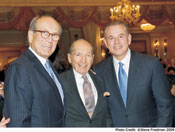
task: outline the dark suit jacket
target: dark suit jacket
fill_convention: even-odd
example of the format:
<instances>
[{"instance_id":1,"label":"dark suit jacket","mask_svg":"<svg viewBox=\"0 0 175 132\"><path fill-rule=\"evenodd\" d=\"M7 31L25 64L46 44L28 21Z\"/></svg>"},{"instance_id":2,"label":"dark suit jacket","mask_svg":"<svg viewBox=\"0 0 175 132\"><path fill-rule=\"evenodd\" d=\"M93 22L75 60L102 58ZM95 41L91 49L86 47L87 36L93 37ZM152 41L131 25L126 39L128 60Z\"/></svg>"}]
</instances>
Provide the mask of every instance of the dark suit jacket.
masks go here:
<instances>
[{"instance_id":1,"label":"dark suit jacket","mask_svg":"<svg viewBox=\"0 0 175 132\"><path fill-rule=\"evenodd\" d=\"M138 53L131 51L131 58L130 62L128 79L127 96L127 103L125 108L119 89L118 83L114 68L112 56L108 58L102 62L98 64L94 68L98 75L99 75L105 80L105 84L106 90L110 92L109 103L110 108L114 126L119 127L153 127L158 126L167 127L172 125L172 119L173 115L172 110L172 105L170 92L167 80L162 67L158 59L151 56L148 56L144 54Z\"/></svg>"},{"instance_id":2,"label":"dark suit jacket","mask_svg":"<svg viewBox=\"0 0 175 132\"><path fill-rule=\"evenodd\" d=\"M107 97L104 97L104 87L103 82L100 77L91 72L89 72L89 74L91 77L97 90L98 96L96 107L93 114L91 118L89 117L84 105L82 101L78 91L74 74L72 69L60 75L60 79L65 90L66 105L65 124L66 127L102 127L111 126L112 124L111 116L108 109L109 108L107 102Z\"/></svg>"},{"instance_id":3,"label":"dark suit jacket","mask_svg":"<svg viewBox=\"0 0 175 132\"><path fill-rule=\"evenodd\" d=\"M3 113L3 108L4 100L1 95L0 102L0 121L2 119Z\"/></svg>"},{"instance_id":4,"label":"dark suit jacket","mask_svg":"<svg viewBox=\"0 0 175 132\"><path fill-rule=\"evenodd\" d=\"M28 49L25 53L12 63L8 69L5 80L5 94L4 109L6 118L10 117L11 121L8 125L8 127L59 127L63 126L63 106L59 92L57 87L43 66L33 53ZM54 72L57 77L58 76L52 65L51 65Z\"/></svg>"}]
</instances>

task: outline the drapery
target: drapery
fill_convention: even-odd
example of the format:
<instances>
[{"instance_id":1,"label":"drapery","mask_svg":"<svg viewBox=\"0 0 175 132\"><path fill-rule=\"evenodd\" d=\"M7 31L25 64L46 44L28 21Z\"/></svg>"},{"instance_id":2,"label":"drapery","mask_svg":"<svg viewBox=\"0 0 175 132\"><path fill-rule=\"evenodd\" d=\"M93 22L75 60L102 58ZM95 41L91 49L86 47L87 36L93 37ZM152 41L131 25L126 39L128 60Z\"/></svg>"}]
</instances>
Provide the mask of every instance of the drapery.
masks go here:
<instances>
[{"instance_id":1,"label":"drapery","mask_svg":"<svg viewBox=\"0 0 175 132\"><path fill-rule=\"evenodd\" d=\"M1 7L0 12L0 29L14 29L24 31L28 29L29 23L32 19L32 18L36 16L36 15L49 14L53 16L61 23L63 27L82 27L88 23L88 22L92 21L98 25L100 26L104 26L110 21L109 17L110 13L108 9L107 11L108 8L104 7L105 8L89 7Z\"/></svg>"},{"instance_id":2,"label":"drapery","mask_svg":"<svg viewBox=\"0 0 175 132\"><path fill-rule=\"evenodd\" d=\"M100 30L100 26L104 26L108 23L110 22L109 15L110 15L109 8L105 7L104 8L100 7L49 7L1 7L0 10L0 29L13 29L22 31L26 31L28 28L29 24L33 17L37 15L42 15L47 14L51 15L57 19L61 24L63 28L66 27L74 27L81 28L83 31L84 38L91 43L95 50L95 61L93 62L97 62L98 59L99 61L99 56L96 55L101 53L101 46L99 41L99 36L97 35Z\"/></svg>"},{"instance_id":3,"label":"drapery","mask_svg":"<svg viewBox=\"0 0 175 132\"><path fill-rule=\"evenodd\" d=\"M33 17L37 15L45 14L49 14L55 17L61 24L63 28L66 27L66 28L73 27L81 28L83 30L83 34L85 38L86 39L91 43L92 43L97 55L95 57L95 61L100 60L99 55L101 52L101 47L99 38L100 38L99 32L100 28L104 28L106 24L110 22L109 18L110 14L109 7L98 7L92 6L90 7L1 7L0 10L0 30L9 30L7 29L13 30L13 29L22 31L26 31L28 28L29 24ZM168 19L173 23L175 24L175 20L174 13L173 13L175 9L174 5L165 6L158 6L155 8L154 6L150 6L146 5L148 6L142 6L141 9L141 15L142 13L140 20L144 19L157 26L164 22L167 18ZM89 31L85 28L89 27Z\"/></svg>"},{"instance_id":4,"label":"drapery","mask_svg":"<svg viewBox=\"0 0 175 132\"><path fill-rule=\"evenodd\" d=\"M89 22L89 23L85 25L82 29L83 29L84 38L91 43L94 48L95 52L95 60L93 61L97 62L98 58L97 57L97 51L99 51L99 46L97 46L101 43L97 43L97 37L99 39L97 35L99 31L99 26L98 26L92 21Z\"/></svg>"},{"instance_id":5,"label":"drapery","mask_svg":"<svg viewBox=\"0 0 175 132\"><path fill-rule=\"evenodd\" d=\"M100 7L93 6L89 7L76 7L70 6L72 7L1 7L0 10L0 29L15 29L23 31L27 30L29 23L34 16L44 14L49 14L53 16L61 23L63 27L82 27L88 23L88 22L92 21L96 24L101 27L103 27L108 23L110 22L110 11L108 6ZM141 16L140 21L143 19L157 26L161 24L165 19L169 19L171 22L175 23L174 15L173 13L175 8L174 5L170 5L166 6L167 5L159 6L150 6L146 5L141 7Z\"/></svg>"}]
</instances>

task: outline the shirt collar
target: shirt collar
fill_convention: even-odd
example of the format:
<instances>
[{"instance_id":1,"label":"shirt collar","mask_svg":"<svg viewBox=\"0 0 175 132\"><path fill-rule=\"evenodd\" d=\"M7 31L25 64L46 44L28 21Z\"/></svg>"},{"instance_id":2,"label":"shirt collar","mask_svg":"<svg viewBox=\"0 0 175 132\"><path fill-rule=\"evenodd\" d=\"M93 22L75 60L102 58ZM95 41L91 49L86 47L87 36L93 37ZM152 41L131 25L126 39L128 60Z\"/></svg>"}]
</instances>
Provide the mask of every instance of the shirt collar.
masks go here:
<instances>
[{"instance_id":1,"label":"shirt collar","mask_svg":"<svg viewBox=\"0 0 175 132\"><path fill-rule=\"evenodd\" d=\"M83 74L78 73L73 67L73 71L76 78L81 79L83 75ZM87 75L89 73L84 74Z\"/></svg>"},{"instance_id":2,"label":"shirt collar","mask_svg":"<svg viewBox=\"0 0 175 132\"><path fill-rule=\"evenodd\" d=\"M34 55L39 59L43 66L45 65L46 61L46 59L40 56L30 47L29 48Z\"/></svg>"},{"instance_id":3,"label":"shirt collar","mask_svg":"<svg viewBox=\"0 0 175 132\"><path fill-rule=\"evenodd\" d=\"M125 65L128 65L129 60L128 62L129 59L130 61L131 53L130 49L128 49L128 51L126 55L122 60L117 60L113 55L113 60L115 65L116 65L120 62L121 62Z\"/></svg>"}]
</instances>

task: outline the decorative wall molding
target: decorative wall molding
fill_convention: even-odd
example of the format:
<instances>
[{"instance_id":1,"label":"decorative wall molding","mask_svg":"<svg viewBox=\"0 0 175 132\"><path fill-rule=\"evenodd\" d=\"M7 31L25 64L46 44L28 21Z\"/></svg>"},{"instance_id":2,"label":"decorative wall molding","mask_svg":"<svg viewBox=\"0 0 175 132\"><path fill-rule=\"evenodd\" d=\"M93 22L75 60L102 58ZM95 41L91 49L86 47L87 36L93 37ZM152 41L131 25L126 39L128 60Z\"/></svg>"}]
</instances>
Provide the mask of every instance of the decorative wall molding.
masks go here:
<instances>
[{"instance_id":1,"label":"decorative wall molding","mask_svg":"<svg viewBox=\"0 0 175 132\"><path fill-rule=\"evenodd\" d=\"M10 6L20 7L23 6L55 6L114 6L116 4L117 0L1 0L0 3L1 8L3 6L11 7ZM170 5L175 4L175 1L171 0L153 0L155 1L149 0L133 0L131 1L135 4L144 5Z\"/></svg>"}]
</instances>

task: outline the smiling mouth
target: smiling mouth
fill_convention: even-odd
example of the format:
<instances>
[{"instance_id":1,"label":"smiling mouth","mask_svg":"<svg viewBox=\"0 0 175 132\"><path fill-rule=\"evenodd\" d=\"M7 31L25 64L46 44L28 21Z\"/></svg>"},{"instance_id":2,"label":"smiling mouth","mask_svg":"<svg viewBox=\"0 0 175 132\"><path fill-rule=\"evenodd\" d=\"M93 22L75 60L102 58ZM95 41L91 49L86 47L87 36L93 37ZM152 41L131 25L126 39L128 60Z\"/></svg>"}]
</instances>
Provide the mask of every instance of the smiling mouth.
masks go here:
<instances>
[{"instance_id":1,"label":"smiling mouth","mask_svg":"<svg viewBox=\"0 0 175 132\"><path fill-rule=\"evenodd\" d=\"M78 65L80 68L84 68L88 66L86 64L84 65L82 64L81 66L80 64Z\"/></svg>"},{"instance_id":2,"label":"smiling mouth","mask_svg":"<svg viewBox=\"0 0 175 132\"><path fill-rule=\"evenodd\" d=\"M51 46L43 46L46 48L51 49Z\"/></svg>"},{"instance_id":3,"label":"smiling mouth","mask_svg":"<svg viewBox=\"0 0 175 132\"><path fill-rule=\"evenodd\" d=\"M114 46L114 50L115 48L117 50L123 48L120 46Z\"/></svg>"}]
</instances>

